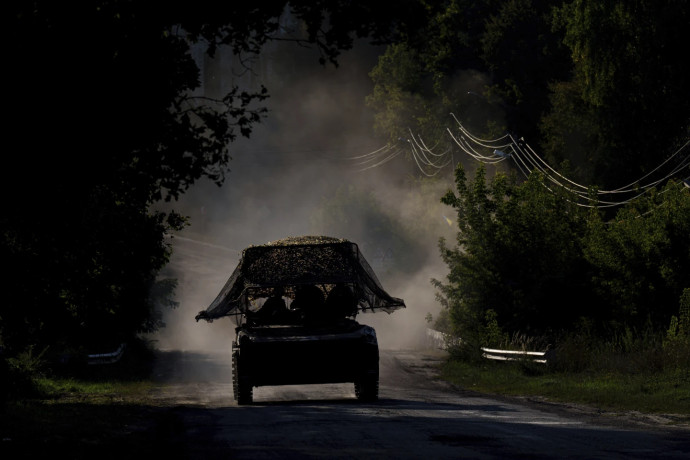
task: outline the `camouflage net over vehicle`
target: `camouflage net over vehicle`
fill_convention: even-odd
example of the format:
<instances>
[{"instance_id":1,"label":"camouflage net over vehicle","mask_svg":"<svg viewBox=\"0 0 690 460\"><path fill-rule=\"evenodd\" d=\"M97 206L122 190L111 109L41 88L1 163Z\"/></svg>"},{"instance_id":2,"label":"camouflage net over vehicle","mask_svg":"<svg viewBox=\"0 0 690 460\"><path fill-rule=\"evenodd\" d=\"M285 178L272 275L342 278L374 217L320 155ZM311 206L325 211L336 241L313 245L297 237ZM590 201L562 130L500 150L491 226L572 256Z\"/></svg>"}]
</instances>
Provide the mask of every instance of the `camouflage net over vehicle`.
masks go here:
<instances>
[{"instance_id":1,"label":"camouflage net over vehicle","mask_svg":"<svg viewBox=\"0 0 690 460\"><path fill-rule=\"evenodd\" d=\"M294 298L296 289L305 285L316 285L327 291L337 285L345 284L351 287L356 298L358 311L384 311L389 312L406 307L402 299L392 297L384 290L372 269L359 251L358 245L347 240L323 236L302 236L283 239L263 245L250 246L243 251L240 262L216 298L207 309L202 311L196 316L196 320L204 319L210 321L225 316L247 313L255 299L269 297L275 287L282 287L284 296Z\"/></svg>"}]
</instances>

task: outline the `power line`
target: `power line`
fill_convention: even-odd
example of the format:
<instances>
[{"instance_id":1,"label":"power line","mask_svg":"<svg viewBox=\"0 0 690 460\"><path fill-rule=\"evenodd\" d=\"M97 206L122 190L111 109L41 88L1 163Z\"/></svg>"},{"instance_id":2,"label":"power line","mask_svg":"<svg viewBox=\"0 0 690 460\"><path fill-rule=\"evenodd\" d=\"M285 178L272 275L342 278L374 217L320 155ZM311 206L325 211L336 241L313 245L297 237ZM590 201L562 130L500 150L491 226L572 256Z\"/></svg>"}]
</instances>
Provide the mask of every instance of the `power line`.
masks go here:
<instances>
[{"instance_id":1,"label":"power line","mask_svg":"<svg viewBox=\"0 0 690 460\"><path fill-rule=\"evenodd\" d=\"M635 181L621 187L608 190L602 190L576 182L560 173L546 162L523 138L516 140L510 132L494 139L479 138L470 131L451 113L456 125L455 129L445 128L450 138L442 147L442 151L437 152L440 142L429 148L424 140L409 129L409 138L400 138L397 145L388 144L369 153L347 158L351 160L359 160L356 166L363 166L358 171L364 171L384 165L401 154L406 146L420 173L428 177L435 176L449 165L455 170L454 153L456 149L478 161L487 164L497 164L507 160L512 160L518 170L527 179L532 172L538 171L554 186L564 189L575 198L571 201L579 206L594 208L604 208L622 206L643 195L650 189L680 175L685 170L690 169L690 155L685 155L673 168L658 179L651 179L673 160L687 152L690 139L659 165ZM681 184L690 187L690 177L681 180ZM546 187L553 192L554 188Z\"/></svg>"},{"instance_id":2,"label":"power line","mask_svg":"<svg viewBox=\"0 0 690 460\"><path fill-rule=\"evenodd\" d=\"M690 168L690 155L682 159L669 173L658 179L643 183L647 179L660 170L674 158L681 154L690 144L689 140L661 164L637 180L625 186L610 190L599 190L579 184L566 177L554 169L533 150L522 138L517 142L509 133L495 139L482 139L474 135L468 130L451 114L455 120L460 134L458 138L449 128L447 130L457 145L466 153L478 161L489 164L493 164L509 158L513 160L522 174L526 177L536 170L543 174L550 182L566 190L576 196L578 200L574 203L579 206L604 208L623 205L641 196L649 189L677 176L682 170ZM615 200L608 196L622 194L634 194L627 199ZM489 154L483 154L478 150L483 149L494 150ZM505 140L511 141L506 145Z\"/></svg>"}]
</instances>

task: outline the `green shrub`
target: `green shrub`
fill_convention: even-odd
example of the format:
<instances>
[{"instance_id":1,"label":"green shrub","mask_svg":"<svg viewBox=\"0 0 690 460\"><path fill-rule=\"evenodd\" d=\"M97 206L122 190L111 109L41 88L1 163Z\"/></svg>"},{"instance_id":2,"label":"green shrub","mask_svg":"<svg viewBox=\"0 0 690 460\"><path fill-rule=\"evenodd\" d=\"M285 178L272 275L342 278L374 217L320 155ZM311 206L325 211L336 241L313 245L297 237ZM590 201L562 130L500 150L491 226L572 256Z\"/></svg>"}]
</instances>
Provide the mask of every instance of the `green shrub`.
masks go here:
<instances>
[{"instance_id":1,"label":"green shrub","mask_svg":"<svg viewBox=\"0 0 690 460\"><path fill-rule=\"evenodd\" d=\"M38 387L35 382L44 375L45 365L44 356L47 350L47 348L36 354L33 347L29 347L24 351L13 357L8 357L4 359L4 368L2 372L6 373L0 384L4 387L0 389L5 398L19 398L33 396L39 393Z\"/></svg>"}]
</instances>

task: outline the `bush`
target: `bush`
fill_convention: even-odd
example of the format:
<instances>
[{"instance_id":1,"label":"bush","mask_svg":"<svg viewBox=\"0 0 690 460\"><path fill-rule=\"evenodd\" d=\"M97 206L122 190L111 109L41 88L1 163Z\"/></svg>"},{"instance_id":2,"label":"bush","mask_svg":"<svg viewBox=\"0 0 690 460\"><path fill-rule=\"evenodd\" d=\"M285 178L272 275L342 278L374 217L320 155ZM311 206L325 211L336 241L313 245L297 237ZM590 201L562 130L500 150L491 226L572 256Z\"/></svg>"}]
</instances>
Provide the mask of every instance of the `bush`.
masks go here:
<instances>
[{"instance_id":1,"label":"bush","mask_svg":"<svg viewBox=\"0 0 690 460\"><path fill-rule=\"evenodd\" d=\"M441 256L450 269L445 282L434 280L443 304L448 305L452 322L463 338L474 333L483 335L488 310L493 310L493 321L508 335L519 332L532 336L545 336L569 327L592 306L589 289L583 288L591 271L582 255L580 240L585 228L584 214L561 193L551 193L541 174L532 174L526 182L519 184L516 177L498 173L489 183L485 178L485 169L480 165L472 182L468 182L462 165L456 171L456 193L448 192L441 200L456 209L458 217L457 246L449 247L444 240L440 241Z\"/></svg>"},{"instance_id":2,"label":"bush","mask_svg":"<svg viewBox=\"0 0 690 460\"><path fill-rule=\"evenodd\" d=\"M35 396L40 392L36 383L37 379L44 375L45 367L45 362L43 358L47 348L35 355L33 347L29 347L28 349L20 353L15 357L6 357L0 361L1 371L3 374L0 379L0 390L3 400Z\"/></svg>"},{"instance_id":3,"label":"bush","mask_svg":"<svg viewBox=\"0 0 690 460\"><path fill-rule=\"evenodd\" d=\"M675 316L672 317L663 345L663 352L664 360L668 366L675 366L676 369L690 373L690 288L686 288L681 296L679 312L679 319Z\"/></svg>"},{"instance_id":4,"label":"bush","mask_svg":"<svg viewBox=\"0 0 690 460\"><path fill-rule=\"evenodd\" d=\"M450 268L446 280L432 280L438 291L437 298L447 311L453 333L464 341L461 349L507 343L505 334L544 338L547 343L558 343L557 367L570 370L581 370L597 364L612 368L653 369L670 365L671 355L682 362L687 359L684 342L663 347L661 333L666 330L681 294L681 307L675 330L690 331L690 290L685 287L690 276L690 197L687 188L671 180L661 191L651 190L622 208L610 222L597 209L585 210L575 205L565 190L552 187L541 173L532 173L525 182L519 183L516 178L499 173L487 182L484 166L478 168L473 181L468 180L460 164L456 171L456 192L449 191L441 201L457 210L458 233L455 246L449 246L443 238L439 244L442 259ZM465 350L460 355L473 357L475 352Z\"/></svg>"}]
</instances>

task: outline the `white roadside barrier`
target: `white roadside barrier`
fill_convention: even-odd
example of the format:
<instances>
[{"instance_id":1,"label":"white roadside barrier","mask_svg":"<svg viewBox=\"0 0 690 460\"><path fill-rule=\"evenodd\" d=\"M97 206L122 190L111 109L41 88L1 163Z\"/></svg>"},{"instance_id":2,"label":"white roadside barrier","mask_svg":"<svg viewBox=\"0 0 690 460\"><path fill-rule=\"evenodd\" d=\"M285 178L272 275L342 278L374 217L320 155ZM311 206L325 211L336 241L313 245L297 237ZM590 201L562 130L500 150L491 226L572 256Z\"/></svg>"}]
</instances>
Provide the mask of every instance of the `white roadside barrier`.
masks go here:
<instances>
[{"instance_id":1,"label":"white roadside barrier","mask_svg":"<svg viewBox=\"0 0 690 460\"><path fill-rule=\"evenodd\" d=\"M116 350L110 353L94 354L88 354L88 365L111 364L119 361L124 353L126 346L123 342Z\"/></svg>"},{"instance_id":2,"label":"white roadside barrier","mask_svg":"<svg viewBox=\"0 0 690 460\"><path fill-rule=\"evenodd\" d=\"M547 364L548 360L547 356L547 352L535 351L527 351L505 350L486 348L482 347L482 356L487 359L505 361L529 360L536 363ZM427 341L429 345L441 349L447 349L451 338L446 333L427 328ZM452 339L458 341L460 339Z\"/></svg>"},{"instance_id":3,"label":"white roadside barrier","mask_svg":"<svg viewBox=\"0 0 690 460\"><path fill-rule=\"evenodd\" d=\"M511 361L520 360L529 360L533 362L547 364L546 352L523 351L505 350L481 348L484 358L495 360Z\"/></svg>"}]
</instances>

